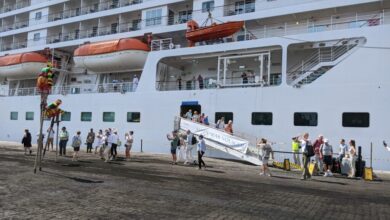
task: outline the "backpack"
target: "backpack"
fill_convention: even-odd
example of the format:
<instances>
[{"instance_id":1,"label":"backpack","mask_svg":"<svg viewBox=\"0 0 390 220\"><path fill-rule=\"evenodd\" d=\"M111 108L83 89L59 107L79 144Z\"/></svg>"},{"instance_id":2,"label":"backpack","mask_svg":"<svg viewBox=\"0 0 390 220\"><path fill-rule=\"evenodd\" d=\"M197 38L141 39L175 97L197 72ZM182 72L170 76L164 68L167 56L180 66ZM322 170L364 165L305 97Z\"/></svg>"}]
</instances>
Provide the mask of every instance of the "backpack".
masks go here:
<instances>
[{"instance_id":1,"label":"backpack","mask_svg":"<svg viewBox=\"0 0 390 220\"><path fill-rule=\"evenodd\" d=\"M192 146L193 145L197 143L197 140L195 136L193 134L191 142Z\"/></svg>"},{"instance_id":2,"label":"backpack","mask_svg":"<svg viewBox=\"0 0 390 220\"><path fill-rule=\"evenodd\" d=\"M311 145L308 141L306 144L306 149L305 147L306 152L306 156L311 157L315 155L313 145Z\"/></svg>"}]
</instances>

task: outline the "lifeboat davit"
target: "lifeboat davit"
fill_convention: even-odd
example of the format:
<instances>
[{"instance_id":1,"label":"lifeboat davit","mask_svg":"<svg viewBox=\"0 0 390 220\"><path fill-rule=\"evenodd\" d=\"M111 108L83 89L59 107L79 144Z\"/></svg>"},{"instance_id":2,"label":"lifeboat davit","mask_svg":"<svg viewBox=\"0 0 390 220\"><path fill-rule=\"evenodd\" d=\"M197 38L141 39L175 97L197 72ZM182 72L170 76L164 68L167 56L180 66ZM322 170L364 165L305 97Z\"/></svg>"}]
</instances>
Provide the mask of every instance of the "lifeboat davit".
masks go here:
<instances>
[{"instance_id":1,"label":"lifeboat davit","mask_svg":"<svg viewBox=\"0 0 390 220\"><path fill-rule=\"evenodd\" d=\"M201 27L193 20L191 20L187 22L187 28L186 37L189 42L190 46L194 46L195 42L205 41L209 40L213 40L230 36L237 32L243 27L244 23L244 21L233 21L219 24L213 23L209 26Z\"/></svg>"},{"instance_id":2,"label":"lifeboat davit","mask_svg":"<svg viewBox=\"0 0 390 220\"><path fill-rule=\"evenodd\" d=\"M40 72L42 68L46 67L48 59L44 56L38 53L34 52L23 53L3 56L4 57L0 57L0 77L5 77L10 80L28 79L32 79L37 77Z\"/></svg>"},{"instance_id":3,"label":"lifeboat davit","mask_svg":"<svg viewBox=\"0 0 390 220\"><path fill-rule=\"evenodd\" d=\"M76 66L85 68L94 73L104 73L119 72L141 70L143 67L150 49L148 45L137 39L126 38L115 40L92 43L80 46L74 52L74 61Z\"/></svg>"}]
</instances>

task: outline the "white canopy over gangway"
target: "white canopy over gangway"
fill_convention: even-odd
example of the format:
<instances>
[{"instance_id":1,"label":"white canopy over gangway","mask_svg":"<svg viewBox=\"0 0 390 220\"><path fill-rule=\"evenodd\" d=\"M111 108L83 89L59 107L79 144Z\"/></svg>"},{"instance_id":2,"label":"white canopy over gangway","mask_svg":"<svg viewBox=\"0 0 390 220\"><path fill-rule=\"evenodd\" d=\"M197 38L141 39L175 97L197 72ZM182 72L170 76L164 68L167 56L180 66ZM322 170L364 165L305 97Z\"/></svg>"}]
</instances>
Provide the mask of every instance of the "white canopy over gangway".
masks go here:
<instances>
[{"instance_id":1,"label":"white canopy over gangway","mask_svg":"<svg viewBox=\"0 0 390 220\"><path fill-rule=\"evenodd\" d=\"M253 164L256 165L260 165L262 164L257 155L252 153L249 149L251 148L249 141L236 136L230 134L216 128L199 123L183 118L177 117L175 120L175 129L178 130L185 131L189 130L197 136L203 135L205 142L207 146L226 153L230 155Z\"/></svg>"}]
</instances>

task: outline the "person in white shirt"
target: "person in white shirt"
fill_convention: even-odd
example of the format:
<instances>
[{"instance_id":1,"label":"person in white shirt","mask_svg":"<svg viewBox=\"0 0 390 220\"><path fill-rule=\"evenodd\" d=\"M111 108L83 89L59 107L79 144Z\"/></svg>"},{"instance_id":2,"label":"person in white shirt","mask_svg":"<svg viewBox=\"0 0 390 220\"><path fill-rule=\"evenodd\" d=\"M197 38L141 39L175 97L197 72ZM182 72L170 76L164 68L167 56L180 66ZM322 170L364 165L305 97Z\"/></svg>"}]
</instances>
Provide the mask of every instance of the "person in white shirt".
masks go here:
<instances>
[{"instance_id":1,"label":"person in white shirt","mask_svg":"<svg viewBox=\"0 0 390 220\"><path fill-rule=\"evenodd\" d=\"M184 163L185 164L193 163L194 161L194 159L192 153L193 149L197 142L196 137L195 139L193 132L192 134L190 130L187 130L186 147L186 159Z\"/></svg>"},{"instance_id":2,"label":"person in white shirt","mask_svg":"<svg viewBox=\"0 0 390 220\"><path fill-rule=\"evenodd\" d=\"M343 139L341 139L340 143L339 160L341 164L343 158L345 157L349 150L348 147L349 146L345 144L345 140Z\"/></svg>"},{"instance_id":3,"label":"person in white shirt","mask_svg":"<svg viewBox=\"0 0 390 220\"><path fill-rule=\"evenodd\" d=\"M133 87L133 92L135 92L137 88L139 81L139 80L136 74L133 79L133 83L132 81Z\"/></svg>"},{"instance_id":4,"label":"person in white shirt","mask_svg":"<svg viewBox=\"0 0 390 220\"><path fill-rule=\"evenodd\" d=\"M105 162L108 162L110 158L111 154L111 145L112 143L111 134L109 130L106 130L106 134L104 138L105 142L105 146L104 155Z\"/></svg>"},{"instance_id":5,"label":"person in white shirt","mask_svg":"<svg viewBox=\"0 0 390 220\"><path fill-rule=\"evenodd\" d=\"M131 132L125 134L125 138L126 142L125 146L126 148L125 152L126 154L126 160L130 160L130 153L132 146L132 145L134 141L134 135L133 137L134 132L133 131L129 131Z\"/></svg>"},{"instance_id":6,"label":"person in white shirt","mask_svg":"<svg viewBox=\"0 0 390 220\"><path fill-rule=\"evenodd\" d=\"M180 145L177 149L177 162L185 161L186 157L186 144L184 139L182 135L180 133L179 137Z\"/></svg>"},{"instance_id":7,"label":"person in white shirt","mask_svg":"<svg viewBox=\"0 0 390 220\"><path fill-rule=\"evenodd\" d=\"M116 159L117 153L117 149L119 141L119 137L116 130L115 129L112 135L110 135L111 141L111 154L112 158L110 159L114 160Z\"/></svg>"},{"instance_id":8,"label":"person in white shirt","mask_svg":"<svg viewBox=\"0 0 390 220\"><path fill-rule=\"evenodd\" d=\"M96 134L95 145L95 152L93 153L97 154L98 148L100 153L101 151L101 149L104 143L103 140L103 132L102 130L98 130L100 131Z\"/></svg>"},{"instance_id":9,"label":"person in white shirt","mask_svg":"<svg viewBox=\"0 0 390 220\"><path fill-rule=\"evenodd\" d=\"M205 141L202 134L201 136L200 134L198 143L197 147L198 155L198 169L200 170L202 166L203 163L204 169L206 169L206 165L202 158L205 152L206 152L206 148Z\"/></svg>"}]
</instances>

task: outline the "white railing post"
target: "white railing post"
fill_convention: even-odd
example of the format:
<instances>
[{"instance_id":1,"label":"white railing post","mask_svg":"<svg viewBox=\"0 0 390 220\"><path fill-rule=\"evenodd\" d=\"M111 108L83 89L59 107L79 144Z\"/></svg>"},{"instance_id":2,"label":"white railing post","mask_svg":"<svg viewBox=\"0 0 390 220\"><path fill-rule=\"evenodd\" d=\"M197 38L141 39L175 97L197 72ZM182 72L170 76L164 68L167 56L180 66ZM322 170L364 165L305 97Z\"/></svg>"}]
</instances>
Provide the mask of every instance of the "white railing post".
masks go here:
<instances>
[{"instance_id":1,"label":"white railing post","mask_svg":"<svg viewBox=\"0 0 390 220\"><path fill-rule=\"evenodd\" d=\"M285 22L284 29L284 35L287 35L287 22Z\"/></svg>"}]
</instances>

